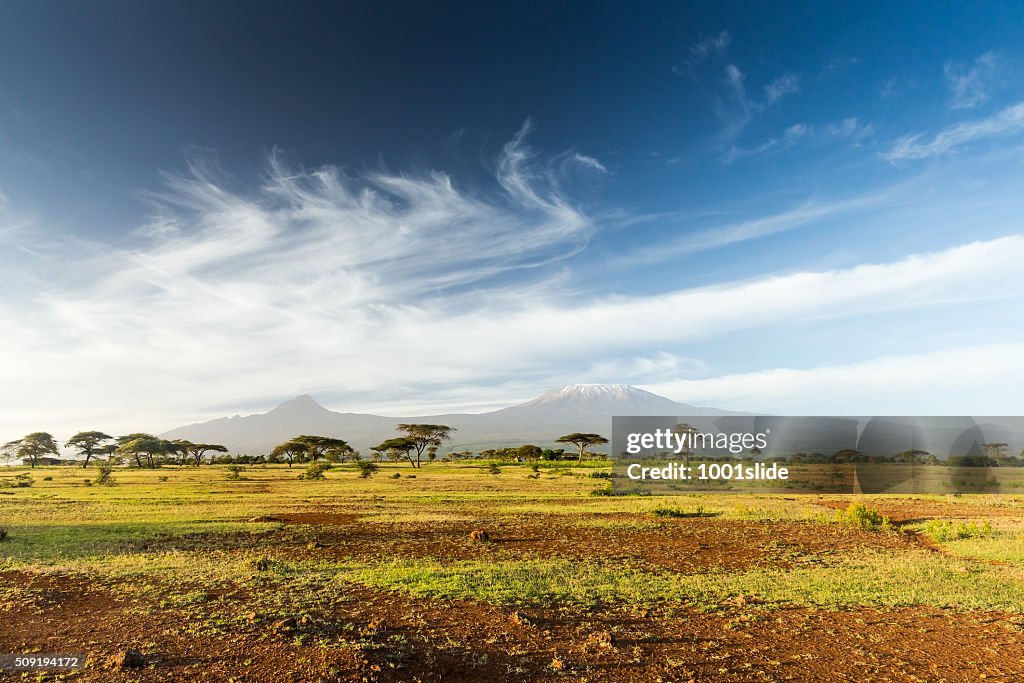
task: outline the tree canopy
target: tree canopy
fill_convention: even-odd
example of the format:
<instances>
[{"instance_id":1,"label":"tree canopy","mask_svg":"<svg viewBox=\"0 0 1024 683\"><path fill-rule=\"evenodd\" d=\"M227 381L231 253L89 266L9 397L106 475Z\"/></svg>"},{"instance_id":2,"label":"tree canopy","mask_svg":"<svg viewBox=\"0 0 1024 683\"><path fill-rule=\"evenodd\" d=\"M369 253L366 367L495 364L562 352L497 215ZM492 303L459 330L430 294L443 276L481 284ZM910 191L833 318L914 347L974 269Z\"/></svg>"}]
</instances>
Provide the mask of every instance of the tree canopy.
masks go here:
<instances>
[{"instance_id":1,"label":"tree canopy","mask_svg":"<svg viewBox=\"0 0 1024 683\"><path fill-rule=\"evenodd\" d=\"M59 447L53 436L45 432L34 432L20 439L6 443L0 448L8 459L15 457L28 460L33 468L37 466L39 459L48 455L59 456Z\"/></svg>"},{"instance_id":2,"label":"tree canopy","mask_svg":"<svg viewBox=\"0 0 1024 683\"><path fill-rule=\"evenodd\" d=\"M396 425L396 429L405 433L405 437L413 443L416 454L415 463L410 457L410 462L416 467L420 467L422 455L429 447L439 447L445 440L449 440L456 429L446 425L403 423Z\"/></svg>"},{"instance_id":3,"label":"tree canopy","mask_svg":"<svg viewBox=\"0 0 1024 683\"><path fill-rule=\"evenodd\" d=\"M585 448L597 445L607 444L608 440L600 435L593 433L572 433L555 439L557 443L570 443L576 446L579 451L579 462L583 462Z\"/></svg>"},{"instance_id":4,"label":"tree canopy","mask_svg":"<svg viewBox=\"0 0 1024 683\"><path fill-rule=\"evenodd\" d=\"M384 441L371 449L376 452L382 454L395 455L400 454L409 460L410 464L416 466L411 454L416 448L416 444L413 439L406 437L396 437Z\"/></svg>"},{"instance_id":5,"label":"tree canopy","mask_svg":"<svg viewBox=\"0 0 1024 683\"><path fill-rule=\"evenodd\" d=\"M345 441L341 439L316 435L300 435L290 441L305 446L307 454L311 460L315 462L322 457L326 459L342 461L347 457L354 454L354 449Z\"/></svg>"},{"instance_id":6,"label":"tree canopy","mask_svg":"<svg viewBox=\"0 0 1024 683\"><path fill-rule=\"evenodd\" d=\"M80 456L84 456L85 460L82 468L87 467L91 458L98 453L103 453L107 452L105 447L109 441L113 440L113 437L100 431L87 431L83 432L79 432L65 442L65 446L76 450Z\"/></svg>"}]
</instances>

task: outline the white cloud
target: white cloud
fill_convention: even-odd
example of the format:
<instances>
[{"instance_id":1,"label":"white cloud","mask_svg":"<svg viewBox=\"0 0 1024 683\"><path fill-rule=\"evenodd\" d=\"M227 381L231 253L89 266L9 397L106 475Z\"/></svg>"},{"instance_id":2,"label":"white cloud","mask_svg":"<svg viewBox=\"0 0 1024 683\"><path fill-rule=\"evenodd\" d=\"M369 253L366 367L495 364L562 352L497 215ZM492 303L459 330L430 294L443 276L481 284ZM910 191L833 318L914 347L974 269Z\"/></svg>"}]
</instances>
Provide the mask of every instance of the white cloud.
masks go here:
<instances>
[{"instance_id":1,"label":"white cloud","mask_svg":"<svg viewBox=\"0 0 1024 683\"><path fill-rule=\"evenodd\" d=\"M607 174L607 169L600 161L593 157L577 153L574 156L574 160L581 165Z\"/></svg>"},{"instance_id":2,"label":"white cloud","mask_svg":"<svg viewBox=\"0 0 1024 683\"><path fill-rule=\"evenodd\" d=\"M224 406L264 406L302 392L359 399L347 408L375 408L395 402L393 412L412 412L413 400L425 409L501 405L503 397L523 398L557 383L590 379L609 382L618 373L647 382L700 370L684 350L691 344L762 327L896 310L917 311L954 300L971 301L1021 294L1024 237L1014 236L842 270L796 272L642 296L585 296L577 290L565 260L585 247L597 226L560 188L565 156L545 162L525 145L526 128L504 148L495 165L494 192L467 192L445 173L348 176L332 167L304 171L271 156L263 185L250 193L229 190L212 169L194 163L188 176L169 178L153 221L126 246L63 240L47 245L40 258L6 263L15 275L35 278L38 288L0 298L0 431L12 438L40 428L65 436L77 429L158 430L234 411ZM699 238L719 245L779 231L859 206L810 203L766 220L740 222Z\"/></svg>"},{"instance_id":3,"label":"white cloud","mask_svg":"<svg viewBox=\"0 0 1024 683\"><path fill-rule=\"evenodd\" d=\"M807 124L800 123L789 126L780 137L773 137L756 147L746 148L735 145L731 146L723 156L723 161L730 163L740 158L775 153L790 148L806 137L810 129Z\"/></svg>"},{"instance_id":4,"label":"white cloud","mask_svg":"<svg viewBox=\"0 0 1024 683\"><path fill-rule=\"evenodd\" d=\"M773 80L764 87L765 100L765 104L769 105L774 103L786 95L800 92L800 84L798 76L792 73L788 73Z\"/></svg>"},{"instance_id":5,"label":"white cloud","mask_svg":"<svg viewBox=\"0 0 1024 683\"><path fill-rule=\"evenodd\" d=\"M723 30L718 34L701 40L691 45L689 49L690 56L688 60L689 64L696 64L704 61L711 57L725 52L731 43L732 39L731 35L727 30Z\"/></svg>"},{"instance_id":6,"label":"white cloud","mask_svg":"<svg viewBox=\"0 0 1024 683\"><path fill-rule=\"evenodd\" d=\"M945 128L930 138L925 133L917 133L901 137L883 157L892 163L921 159L946 154L964 146L984 140L1019 134L1024 130L1024 101L1006 108L989 117L953 125Z\"/></svg>"},{"instance_id":7,"label":"white cloud","mask_svg":"<svg viewBox=\"0 0 1024 683\"><path fill-rule=\"evenodd\" d=\"M1024 409L1024 344L993 344L961 347L924 353L878 357L855 363L804 368L779 368L691 380L682 379L645 385L648 390L689 402L742 410L794 415L994 415L1015 414Z\"/></svg>"},{"instance_id":8,"label":"white cloud","mask_svg":"<svg viewBox=\"0 0 1024 683\"><path fill-rule=\"evenodd\" d=\"M989 99L999 66L999 61L995 53L990 51L979 56L970 64L960 63L949 61L944 64L944 72L948 86L951 92L950 107L954 109L973 109L983 104Z\"/></svg>"},{"instance_id":9,"label":"white cloud","mask_svg":"<svg viewBox=\"0 0 1024 683\"><path fill-rule=\"evenodd\" d=\"M850 139L856 141L873 135L874 131L872 124L866 124L862 122L856 117L849 117L840 121L832 123L825 127L824 131L826 135L837 138Z\"/></svg>"}]
</instances>

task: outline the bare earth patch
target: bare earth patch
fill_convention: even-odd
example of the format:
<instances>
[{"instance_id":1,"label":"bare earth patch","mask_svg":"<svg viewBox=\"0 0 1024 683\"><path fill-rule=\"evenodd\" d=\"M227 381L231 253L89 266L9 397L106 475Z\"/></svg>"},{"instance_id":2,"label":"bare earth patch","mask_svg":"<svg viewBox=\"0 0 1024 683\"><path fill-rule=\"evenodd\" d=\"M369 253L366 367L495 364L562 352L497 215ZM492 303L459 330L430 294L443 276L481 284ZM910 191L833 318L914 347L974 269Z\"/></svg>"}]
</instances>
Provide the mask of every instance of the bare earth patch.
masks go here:
<instances>
[{"instance_id":1,"label":"bare earth patch","mask_svg":"<svg viewBox=\"0 0 1024 683\"><path fill-rule=\"evenodd\" d=\"M65 577L3 572L0 581L15 581L47 597L7 622L0 634L0 652L89 652L89 665L76 679L90 681L249 681L253 683L287 681L492 681L496 680L685 681L915 681L1020 680L1024 675L1024 633L1020 618L998 613L964 614L924 608L823 611L803 609L764 610L754 604L724 606L711 614L680 607L641 611L625 607L597 612L548 608L514 612L475 602L418 599L356 587L327 616L300 617L283 626L254 614L233 631L214 635L195 635L189 614L172 610L148 615L130 602ZM129 648L141 649L147 661L144 669L112 669L110 657ZM307 647L295 642L305 632L326 638L327 646Z\"/></svg>"}]
</instances>

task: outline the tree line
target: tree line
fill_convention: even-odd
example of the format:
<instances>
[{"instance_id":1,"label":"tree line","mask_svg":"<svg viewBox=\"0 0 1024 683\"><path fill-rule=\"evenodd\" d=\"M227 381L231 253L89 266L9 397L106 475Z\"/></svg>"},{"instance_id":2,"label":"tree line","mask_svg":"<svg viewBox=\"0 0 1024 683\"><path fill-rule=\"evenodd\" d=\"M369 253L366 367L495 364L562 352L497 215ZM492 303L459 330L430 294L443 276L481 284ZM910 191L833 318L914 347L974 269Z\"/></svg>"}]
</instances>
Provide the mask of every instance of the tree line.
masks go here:
<instances>
[{"instance_id":1,"label":"tree line","mask_svg":"<svg viewBox=\"0 0 1024 683\"><path fill-rule=\"evenodd\" d=\"M221 444L197 443L181 439L167 440L148 433L136 433L115 437L100 431L82 431L64 442L63 447L73 449L86 468L93 458L105 457L111 463L118 459L134 462L135 466L153 468L166 463L183 465L189 462L199 466L208 454L228 452L228 448ZM447 425L415 423L403 423L395 426L400 435L386 440L371 448L374 460L408 461L415 468L421 468L424 460L434 461L438 450L456 429ZM276 446L268 456L237 456L263 462L286 462L290 466L297 462L360 460L360 454L343 439L316 435L300 435ZM49 432L35 432L0 446L0 451L8 459L17 458L35 467L47 457L60 457L61 445ZM490 459L534 461L540 459L556 460L562 458L564 450L542 449L534 445L481 451L481 456ZM578 459L582 462L587 448L609 442L598 434L576 432L559 437L555 442L575 445L578 450ZM455 455L472 455L469 450Z\"/></svg>"},{"instance_id":2,"label":"tree line","mask_svg":"<svg viewBox=\"0 0 1024 683\"><path fill-rule=\"evenodd\" d=\"M154 467L158 464L170 461L182 465L190 461L199 466L207 453L216 452L226 453L229 449L219 444L197 443L182 439L168 440L146 433L136 433L115 437L99 431L84 431L76 434L64 443L64 447L71 448L83 461L83 467L87 467L93 458L105 456L110 463L116 458L133 459L138 467ZM60 456L62 445L48 432L34 432L20 439L5 443L0 450L7 459L16 458L29 462L35 468L43 458Z\"/></svg>"}]
</instances>

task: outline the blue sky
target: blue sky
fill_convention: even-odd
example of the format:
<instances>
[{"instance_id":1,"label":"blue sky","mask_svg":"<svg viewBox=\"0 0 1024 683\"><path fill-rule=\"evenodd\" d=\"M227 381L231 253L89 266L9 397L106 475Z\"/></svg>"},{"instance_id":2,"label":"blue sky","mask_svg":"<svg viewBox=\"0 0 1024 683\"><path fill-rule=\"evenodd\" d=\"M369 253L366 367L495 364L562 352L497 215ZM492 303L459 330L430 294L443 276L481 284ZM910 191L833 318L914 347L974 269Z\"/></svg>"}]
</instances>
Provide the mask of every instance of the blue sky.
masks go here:
<instances>
[{"instance_id":1,"label":"blue sky","mask_svg":"<svg viewBox=\"0 0 1024 683\"><path fill-rule=\"evenodd\" d=\"M793 414L1019 414L1024 412L1023 335L1024 8L1018 5L666 3L637 8L629 3L425 4L24 2L0 6L0 381L0 432L161 429L221 414L262 410L298 393L311 393L331 408L399 414L486 410L525 400L553 387L576 382L629 383L685 402Z\"/></svg>"}]
</instances>

